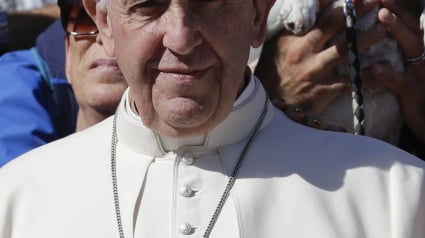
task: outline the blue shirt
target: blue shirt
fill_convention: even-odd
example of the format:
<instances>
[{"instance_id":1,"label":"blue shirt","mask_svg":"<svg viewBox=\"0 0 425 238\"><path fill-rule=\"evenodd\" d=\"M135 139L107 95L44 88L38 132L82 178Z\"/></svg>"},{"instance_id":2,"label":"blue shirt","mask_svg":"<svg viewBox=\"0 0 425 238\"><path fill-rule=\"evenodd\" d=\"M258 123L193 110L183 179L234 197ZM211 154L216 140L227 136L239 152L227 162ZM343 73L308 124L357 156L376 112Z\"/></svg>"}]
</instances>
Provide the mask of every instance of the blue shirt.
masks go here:
<instances>
[{"instance_id":1,"label":"blue shirt","mask_svg":"<svg viewBox=\"0 0 425 238\"><path fill-rule=\"evenodd\" d=\"M46 37L41 42L37 40L37 47L30 50L24 50L7 53L0 58L0 167L12 159L34 148L65 136L75 131L77 108L71 88L64 76L64 39L62 34L53 35L60 44L55 46L51 41L52 37ZM55 27L60 26L57 22Z\"/></svg>"}]
</instances>

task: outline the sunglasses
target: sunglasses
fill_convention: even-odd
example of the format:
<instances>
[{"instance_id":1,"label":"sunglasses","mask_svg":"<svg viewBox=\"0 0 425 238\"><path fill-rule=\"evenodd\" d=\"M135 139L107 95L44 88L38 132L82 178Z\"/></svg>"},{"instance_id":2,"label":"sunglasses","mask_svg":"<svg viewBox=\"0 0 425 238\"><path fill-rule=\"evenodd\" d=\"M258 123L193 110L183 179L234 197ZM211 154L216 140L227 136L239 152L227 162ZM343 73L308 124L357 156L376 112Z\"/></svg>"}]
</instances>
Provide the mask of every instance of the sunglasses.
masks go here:
<instances>
[{"instance_id":1,"label":"sunglasses","mask_svg":"<svg viewBox=\"0 0 425 238\"><path fill-rule=\"evenodd\" d=\"M99 32L96 25L91 18L87 13L84 7L76 5L71 11L67 18L63 19L65 23L66 27L64 27L66 34L72 36L91 36L95 35Z\"/></svg>"}]
</instances>

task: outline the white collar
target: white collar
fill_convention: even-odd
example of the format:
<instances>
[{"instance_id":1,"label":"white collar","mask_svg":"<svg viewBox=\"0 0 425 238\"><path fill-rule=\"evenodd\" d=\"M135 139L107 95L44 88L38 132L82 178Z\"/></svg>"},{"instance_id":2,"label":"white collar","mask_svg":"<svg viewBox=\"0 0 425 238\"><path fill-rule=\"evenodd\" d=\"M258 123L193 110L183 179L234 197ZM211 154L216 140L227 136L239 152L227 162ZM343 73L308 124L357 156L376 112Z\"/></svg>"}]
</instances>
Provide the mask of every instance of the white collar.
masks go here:
<instances>
[{"instance_id":1,"label":"white collar","mask_svg":"<svg viewBox=\"0 0 425 238\"><path fill-rule=\"evenodd\" d=\"M216 127L206 134L198 137L181 139L177 138L173 138L156 133L144 126L140 118L132 112L129 105L128 94L129 90L127 89L123 96L117 112L117 134L119 143L123 143L132 150L146 155L155 156L161 156L170 151L176 151L183 147L187 150L189 146L194 149L214 149L221 146L228 145L239 142L249 137L251 132L263 110L265 102L268 98L266 96L265 91L258 79L257 80L252 74L248 85L237 99L229 116ZM271 120L273 110L269 110L264 123L263 127Z\"/></svg>"}]
</instances>

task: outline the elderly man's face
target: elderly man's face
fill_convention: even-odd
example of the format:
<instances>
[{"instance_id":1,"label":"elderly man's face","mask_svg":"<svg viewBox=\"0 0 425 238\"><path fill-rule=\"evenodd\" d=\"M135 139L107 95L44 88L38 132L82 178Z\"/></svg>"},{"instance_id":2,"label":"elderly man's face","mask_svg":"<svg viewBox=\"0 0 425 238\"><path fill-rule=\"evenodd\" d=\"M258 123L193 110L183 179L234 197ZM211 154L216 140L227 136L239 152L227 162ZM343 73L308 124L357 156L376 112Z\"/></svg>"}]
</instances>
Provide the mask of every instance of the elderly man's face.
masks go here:
<instances>
[{"instance_id":1,"label":"elderly man's face","mask_svg":"<svg viewBox=\"0 0 425 238\"><path fill-rule=\"evenodd\" d=\"M115 59L108 56L101 45L96 40L96 36L68 36L66 43L66 69L67 77L71 84L80 108L83 112L90 111L94 111L98 114L100 118L113 114L118 104L127 85ZM85 12L82 5L76 5L72 10L69 23L67 27L67 31L88 32L96 29L96 25L87 14L81 14ZM93 118L93 122L98 118Z\"/></svg>"},{"instance_id":2,"label":"elderly man's face","mask_svg":"<svg viewBox=\"0 0 425 238\"><path fill-rule=\"evenodd\" d=\"M268 5L266 0L109 0L106 13L98 11L96 16L105 44L105 48L109 54L117 57L121 69L130 87L132 105L149 128L172 137L184 137L198 135L206 132L214 127L228 115L237 96L243 87L243 77L246 66L250 45L259 46L263 38L265 13Z\"/></svg>"}]
</instances>

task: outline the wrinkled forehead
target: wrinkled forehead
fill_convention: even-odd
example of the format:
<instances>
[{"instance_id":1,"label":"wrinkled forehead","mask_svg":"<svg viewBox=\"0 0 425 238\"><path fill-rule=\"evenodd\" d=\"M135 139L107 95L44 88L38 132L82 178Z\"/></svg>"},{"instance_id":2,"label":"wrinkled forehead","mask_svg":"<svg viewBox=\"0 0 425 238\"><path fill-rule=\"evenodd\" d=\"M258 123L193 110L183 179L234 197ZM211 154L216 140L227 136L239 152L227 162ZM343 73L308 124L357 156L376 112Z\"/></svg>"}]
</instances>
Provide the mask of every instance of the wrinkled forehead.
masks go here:
<instances>
[{"instance_id":1,"label":"wrinkled forehead","mask_svg":"<svg viewBox=\"0 0 425 238\"><path fill-rule=\"evenodd\" d=\"M106 8L107 4L114 4L126 6L135 4L139 4L143 5L148 8L148 7L152 8L160 6L169 5L167 4L175 3L183 5L189 5L210 4L214 4L217 6L223 6L235 4L239 4L244 3L244 5L249 6L252 2L257 1L275 1L273 0L91 0L93 1L97 1L102 8ZM69 0L72 1L74 0Z\"/></svg>"},{"instance_id":2,"label":"wrinkled forehead","mask_svg":"<svg viewBox=\"0 0 425 238\"><path fill-rule=\"evenodd\" d=\"M187 16L186 13L190 13L192 17L205 18L217 17L217 20L223 22L223 18L229 21L237 21L249 16L259 13L257 11L263 12L265 3L272 2L275 0L97 0L97 8L104 11L109 15L119 16L119 18L131 18L134 20L140 19L144 21L149 21L157 19L163 16L168 16L166 13L175 11L177 9L184 14L178 16ZM111 11L111 15L107 13Z\"/></svg>"}]
</instances>

